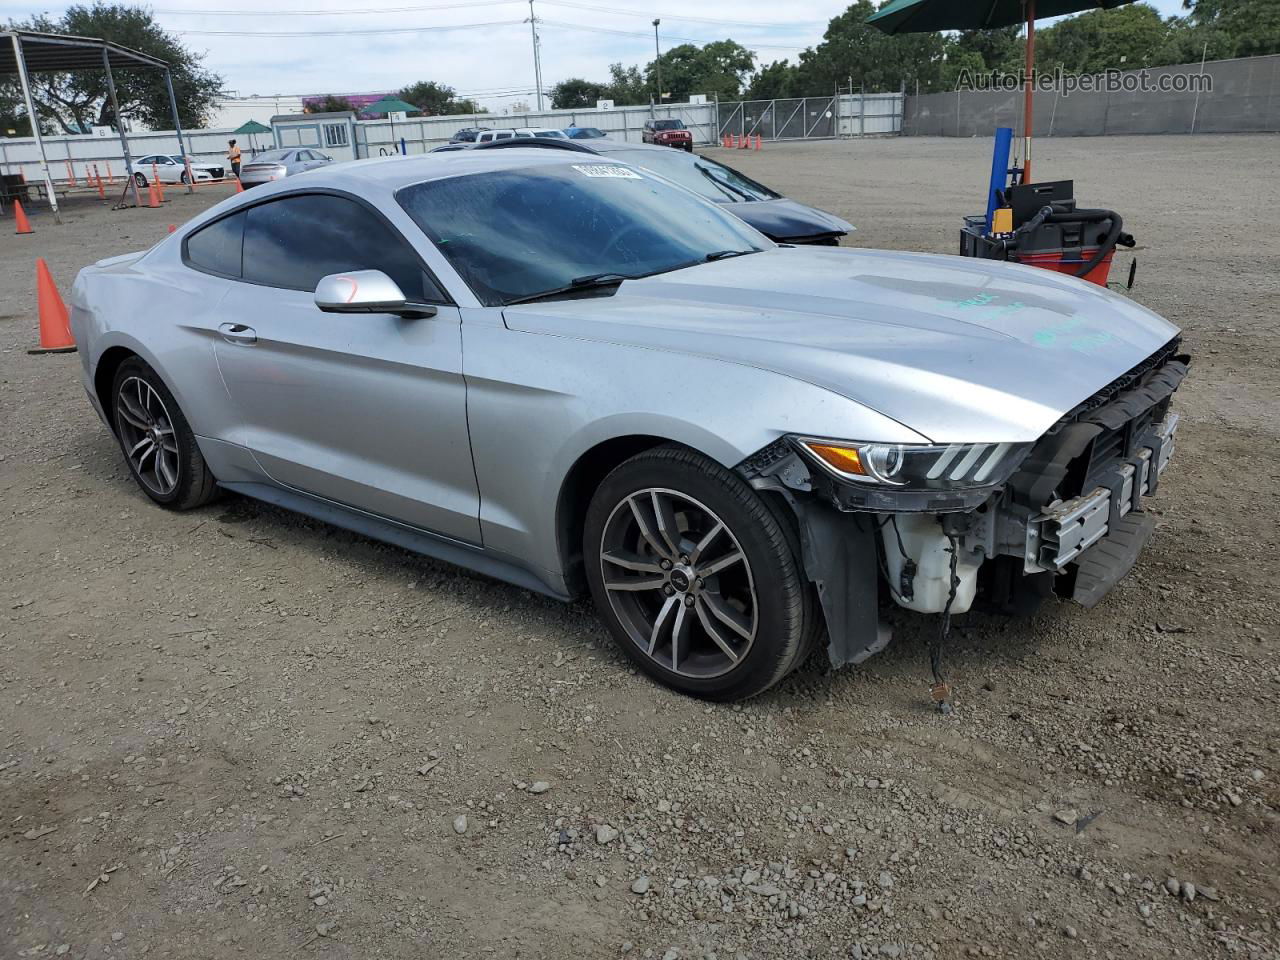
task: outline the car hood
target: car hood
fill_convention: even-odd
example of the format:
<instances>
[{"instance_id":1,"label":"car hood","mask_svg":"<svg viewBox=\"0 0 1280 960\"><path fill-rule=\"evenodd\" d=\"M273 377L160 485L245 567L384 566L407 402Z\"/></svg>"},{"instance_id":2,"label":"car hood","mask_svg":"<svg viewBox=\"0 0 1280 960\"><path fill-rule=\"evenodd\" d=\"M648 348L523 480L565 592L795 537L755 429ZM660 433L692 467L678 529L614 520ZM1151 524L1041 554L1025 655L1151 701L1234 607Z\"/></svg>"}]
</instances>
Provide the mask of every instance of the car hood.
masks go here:
<instances>
[{"instance_id":1,"label":"car hood","mask_svg":"<svg viewBox=\"0 0 1280 960\"><path fill-rule=\"evenodd\" d=\"M933 442L1021 442L1035 440L1066 413L1153 354L1177 335L1177 328L1150 311L1099 286L1045 270L1000 262L947 256L850 249L780 248L622 283L613 296L535 303L503 308L508 327L526 332L596 339L698 355L763 368L821 386L902 423Z\"/></svg>"},{"instance_id":2,"label":"car hood","mask_svg":"<svg viewBox=\"0 0 1280 960\"><path fill-rule=\"evenodd\" d=\"M853 225L831 214L786 198L765 201L725 201L723 207L775 241L781 242L849 233L856 229Z\"/></svg>"}]
</instances>

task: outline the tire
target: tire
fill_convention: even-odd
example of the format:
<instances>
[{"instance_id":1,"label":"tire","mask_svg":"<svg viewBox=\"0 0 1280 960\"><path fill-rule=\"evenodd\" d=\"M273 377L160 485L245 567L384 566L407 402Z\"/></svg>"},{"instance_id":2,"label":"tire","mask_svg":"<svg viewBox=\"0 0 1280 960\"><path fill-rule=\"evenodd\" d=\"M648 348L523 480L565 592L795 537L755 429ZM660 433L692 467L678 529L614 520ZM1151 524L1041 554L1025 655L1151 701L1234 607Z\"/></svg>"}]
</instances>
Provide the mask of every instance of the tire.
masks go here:
<instances>
[{"instance_id":1,"label":"tire","mask_svg":"<svg viewBox=\"0 0 1280 960\"><path fill-rule=\"evenodd\" d=\"M702 455L678 446L663 446L638 454L609 473L594 493L586 515L583 546L587 577L593 599L614 640L640 669L663 684L685 694L718 702L750 698L779 682L797 666L810 647L813 608L793 543L774 512L741 478Z\"/></svg>"},{"instance_id":2,"label":"tire","mask_svg":"<svg viewBox=\"0 0 1280 960\"><path fill-rule=\"evenodd\" d=\"M117 436L130 471L138 485L157 504L172 510L188 510L210 502L217 494L216 482L199 450L195 436L172 394L152 368L136 356L124 361L117 370L112 385L112 414Z\"/></svg>"},{"instance_id":3,"label":"tire","mask_svg":"<svg viewBox=\"0 0 1280 960\"><path fill-rule=\"evenodd\" d=\"M693 146L690 142L690 144L686 144L683 148L685 152L689 153L693 153Z\"/></svg>"},{"instance_id":4,"label":"tire","mask_svg":"<svg viewBox=\"0 0 1280 960\"><path fill-rule=\"evenodd\" d=\"M180 183L185 185L190 183L190 175L185 171L180 174Z\"/></svg>"},{"instance_id":5,"label":"tire","mask_svg":"<svg viewBox=\"0 0 1280 960\"><path fill-rule=\"evenodd\" d=\"M140 172L135 172L134 177L137 186L142 187L146 187L148 183L146 176Z\"/></svg>"}]
</instances>

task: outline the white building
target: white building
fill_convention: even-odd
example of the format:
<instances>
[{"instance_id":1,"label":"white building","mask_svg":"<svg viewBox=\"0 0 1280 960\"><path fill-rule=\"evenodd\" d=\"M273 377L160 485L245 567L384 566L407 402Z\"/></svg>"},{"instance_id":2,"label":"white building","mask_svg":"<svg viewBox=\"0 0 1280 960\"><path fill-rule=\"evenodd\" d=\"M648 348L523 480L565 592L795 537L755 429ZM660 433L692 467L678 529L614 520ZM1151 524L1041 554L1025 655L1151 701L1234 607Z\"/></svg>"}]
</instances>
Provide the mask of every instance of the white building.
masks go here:
<instances>
[{"instance_id":1,"label":"white building","mask_svg":"<svg viewBox=\"0 0 1280 960\"><path fill-rule=\"evenodd\" d=\"M252 119L269 126L271 116L303 113L303 101L300 95L254 95L240 96L233 93L217 99L205 125L209 129L235 129Z\"/></svg>"}]
</instances>

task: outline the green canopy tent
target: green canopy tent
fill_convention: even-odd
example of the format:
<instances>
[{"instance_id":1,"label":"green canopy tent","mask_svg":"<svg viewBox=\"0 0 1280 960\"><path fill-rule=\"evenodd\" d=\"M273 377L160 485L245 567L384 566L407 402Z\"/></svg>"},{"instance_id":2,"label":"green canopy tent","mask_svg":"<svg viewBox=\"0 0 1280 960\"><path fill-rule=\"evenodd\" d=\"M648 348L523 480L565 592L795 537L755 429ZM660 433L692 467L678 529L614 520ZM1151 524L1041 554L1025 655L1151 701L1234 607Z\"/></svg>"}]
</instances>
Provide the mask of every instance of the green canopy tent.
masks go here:
<instances>
[{"instance_id":1,"label":"green canopy tent","mask_svg":"<svg viewBox=\"0 0 1280 960\"><path fill-rule=\"evenodd\" d=\"M391 120L391 135L393 146L395 146L394 125L394 119L389 117L390 114L401 112L408 113L421 111L419 108L400 99L388 96L360 109L359 113L388 116Z\"/></svg>"},{"instance_id":2,"label":"green canopy tent","mask_svg":"<svg viewBox=\"0 0 1280 960\"><path fill-rule=\"evenodd\" d=\"M265 134L271 132L271 128L251 119L232 132L238 135L246 135L250 136L251 152L257 154L255 135L260 133Z\"/></svg>"},{"instance_id":3,"label":"green canopy tent","mask_svg":"<svg viewBox=\"0 0 1280 960\"><path fill-rule=\"evenodd\" d=\"M1113 9L1134 0L976 0L891 0L866 21L889 34L965 30L992 29L1026 23L1026 39L1024 94L1024 150L1022 183L1030 182L1032 125L1033 113L1035 20L1041 18L1051 18L1094 9Z\"/></svg>"}]
</instances>

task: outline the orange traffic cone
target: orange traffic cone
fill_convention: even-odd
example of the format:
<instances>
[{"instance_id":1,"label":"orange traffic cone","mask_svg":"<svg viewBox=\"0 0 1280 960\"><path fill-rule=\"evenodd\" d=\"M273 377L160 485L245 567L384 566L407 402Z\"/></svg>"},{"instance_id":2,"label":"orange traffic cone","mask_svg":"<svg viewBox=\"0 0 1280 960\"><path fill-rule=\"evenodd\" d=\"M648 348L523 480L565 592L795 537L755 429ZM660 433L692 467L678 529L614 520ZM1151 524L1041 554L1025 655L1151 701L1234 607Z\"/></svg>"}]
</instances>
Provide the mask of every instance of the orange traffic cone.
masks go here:
<instances>
[{"instance_id":1,"label":"orange traffic cone","mask_svg":"<svg viewBox=\"0 0 1280 960\"><path fill-rule=\"evenodd\" d=\"M235 193L241 193L245 191L238 177L234 177L235 189Z\"/></svg>"},{"instance_id":2,"label":"orange traffic cone","mask_svg":"<svg viewBox=\"0 0 1280 960\"><path fill-rule=\"evenodd\" d=\"M36 273L40 347L29 349L27 353L72 352L77 349L70 329L68 309L59 294L47 264L43 257L36 260Z\"/></svg>"},{"instance_id":3,"label":"orange traffic cone","mask_svg":"<svg viewBox=\"0 0 1280 960\"><path fill-rule=\"evenodd\" d=\"M754 149L757 151L761 150L762 143L760 135L756 135L755 140L755 144Z\"/></svg>"},{"instance_id":4,"label":"orange traffic cone","mask_svg":"<svg viewBox=\"0 0 1280 960\"><path fill-rule=\"evenodd\" d=\"M159 179L157 165L153 164L152 166L153 180L158 198L161 203L165 201L162 181Z\"/></svg>"},{"instance_id":5,"label":"orange traffic cone","mask_svg":"<svg viewBox=\"0 0 1280 960\"><path fill-rule=\"evenodd\" d=\"M152 208L156 208L160 207L159 197L155 181L153 180L149 183L148 196L148 206Z\"/></svg>"},{"instance_id":6,"label":"orange traffic cone","mask_svg":"<svg viewBox=\"0 0 1280 960\"><path fill-rule=\"evenodd\" d=\"M104 185L96 164L94 166L94 178L96 183L96 187L99 197L104 200L106 199Z\"/></svg>"},{"instance_id":7,"label":"orange traffic cone","mask_svg":"<svg viewBox=\"0 0 1280 960\"><path fill-rule=\"evenodd\" d=\"M16 227L16 234L31 234L34 232L19 200L15 197L14 202L14 211Z\"/></svg>"}]
</instances>

